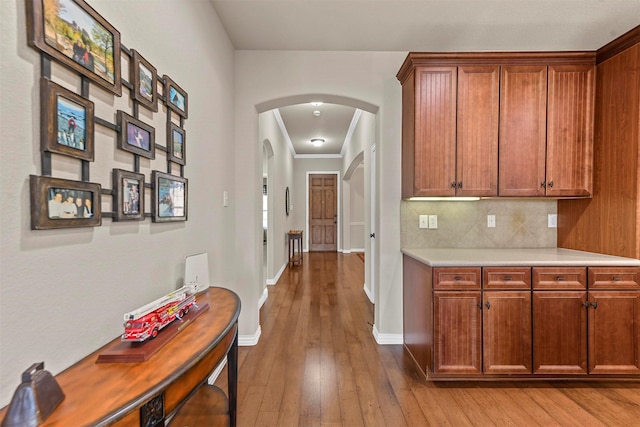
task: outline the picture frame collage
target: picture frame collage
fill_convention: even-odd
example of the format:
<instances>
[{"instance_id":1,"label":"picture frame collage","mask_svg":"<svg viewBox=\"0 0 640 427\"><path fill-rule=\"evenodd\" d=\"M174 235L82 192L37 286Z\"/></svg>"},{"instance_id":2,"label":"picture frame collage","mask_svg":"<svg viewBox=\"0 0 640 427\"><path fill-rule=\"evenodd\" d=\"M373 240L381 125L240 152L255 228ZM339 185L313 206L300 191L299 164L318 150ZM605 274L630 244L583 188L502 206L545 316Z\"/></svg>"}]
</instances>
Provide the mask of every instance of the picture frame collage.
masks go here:
<instances>
[{"instance_id":1,"label":"picture frame collage","mask_svg":"<svg viewBox=\"0 0 640 427\"><path fill-rule=\"evenodd\" d=\"M61 228L101 226L103 217L110 217L114 221L142 221L151 216L153 222L187 221L188 181L184 176L186 161L186 132L184 122L188 116L188 93L166 74L159 79L157 69L136 50L121 45L119 32L84 0L26 0L28 45L42 53L44 62L53 60L76 72L82 79L82 93L78 94L56 83L51 80L51 66L44 67L40 83L41 108L40 148L43 161L42 176L30 175L31 217L31 228L35 230ZM111 190L103 189L100 184L89 182L89 164L95 161L95 124L114 129L117 149L133 154L133 170L112 169ZM133 105L131 114L121 110L115 110L116 124L95 116L95 105L88 95L90 83L118 97L122 95L122 85L129 89ZM51 177L51 153L78 159L82 162L82 179L78 181ZM166 108L166 147L156 143L156 129L138 117L138 106L144 107L154 114L159 111L159 102ZM156 159L156 148L167 153L167 173L152 169L150 183L145 178L145 174L140 172L139 158ZM113 212L102 212L102 195L112 195ZM122 55L126 55L129 63L129 82L122 79ZM145 188L151 188L151 213L145 211ZM179 165L179 174L172 173L173 164Z\"/></svg>"}]
</instances>

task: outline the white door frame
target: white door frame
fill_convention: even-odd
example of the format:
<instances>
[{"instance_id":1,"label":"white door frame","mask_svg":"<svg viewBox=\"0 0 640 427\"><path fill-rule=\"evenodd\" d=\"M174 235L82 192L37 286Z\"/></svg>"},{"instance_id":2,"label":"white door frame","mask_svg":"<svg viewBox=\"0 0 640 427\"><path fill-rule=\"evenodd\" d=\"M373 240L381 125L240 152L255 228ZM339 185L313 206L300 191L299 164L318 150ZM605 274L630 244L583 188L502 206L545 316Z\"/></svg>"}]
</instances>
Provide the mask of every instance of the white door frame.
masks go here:
<instances>
[{"instance_id":1,"label":"white door frame","mask_svg":"<svg viewBox=\"0 0 640 427\"><path fill-rule=\"evenodd\" d=\"M371 145L370 168L370 239L370 252L369 256L365 256L365 261L368 260L369 274L369 281L370 299L375 305L375 299L376 293L375 289L376 279L376 269L375 269L377 254L376 239L375 235L376 231L376 207L377 203L376 188L376 145Z\"/></svg>"}]
</instances>

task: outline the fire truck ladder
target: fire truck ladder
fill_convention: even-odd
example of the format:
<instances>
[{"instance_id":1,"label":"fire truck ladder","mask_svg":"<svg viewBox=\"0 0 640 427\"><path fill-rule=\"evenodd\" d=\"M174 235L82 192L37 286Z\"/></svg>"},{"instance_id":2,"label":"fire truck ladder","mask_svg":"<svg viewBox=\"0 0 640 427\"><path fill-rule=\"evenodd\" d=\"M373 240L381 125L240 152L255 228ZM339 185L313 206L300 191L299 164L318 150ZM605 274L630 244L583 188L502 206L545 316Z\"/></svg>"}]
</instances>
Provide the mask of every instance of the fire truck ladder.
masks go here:
<instances>
[{"instance_id":1,"label":"fire truck ladder","mask_svg":"<svg viewBox=\"0 0 640 427\"><path fill-rule=\"evenodd\" d=\"M124 320L127 321L131 320L135 320L152 312L164 306L173 302L178 301L185 300L187 295L188 289L187 287L183 287L164 296L141 307L130 312L124 314Z\"/></svg>"}]
</instances>

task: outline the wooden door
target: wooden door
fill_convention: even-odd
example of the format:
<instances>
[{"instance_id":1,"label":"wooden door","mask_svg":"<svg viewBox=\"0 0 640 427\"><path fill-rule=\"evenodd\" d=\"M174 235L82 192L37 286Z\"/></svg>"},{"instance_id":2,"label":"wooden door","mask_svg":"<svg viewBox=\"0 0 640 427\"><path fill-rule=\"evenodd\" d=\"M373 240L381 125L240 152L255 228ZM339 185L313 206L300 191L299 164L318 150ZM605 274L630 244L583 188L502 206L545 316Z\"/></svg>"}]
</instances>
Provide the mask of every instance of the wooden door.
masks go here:
<instances>
[{"instance_id":1,"label":"wooden door","mask_svg":"<svg viewBox=\"0 0 640 427\"><path fill-rule=\"evenodd\" d=\"M547 85L547 66L503 66L501 72L499 146L499 196L545 196L546 128Z\"/></svg>"},{"instance_id":2,"label":"wooden door","mask_svg":"<svg viewBox=\"0 0 640 427\"><path fill-rule=\"evenodd\" d=\"M590 291L588 315L589 323L589 374L640 374L640 291Z\"/></svg>"},{"instance_id":3,"label":"wooden door","mask_svg":"<svg viewBox=\"0 0 640 427\"><path fill-rule=\"evenodd\" d=\"M337 175L333 174L314 174L309 176L309 251L337 251Z\"/></svg>"},{"instance_id":4,"label":"wooden door","mask_svg":"<svg viewBox=\"0 0 640 427\"><path fill-rule=\"evenodd\" d=\"M482 374L482 337L481 332L482 324L481 291L434 291L434 374Z\"/></svg>"},{"instance_id":5,"label":"wooden door","mask_svg":"<svg viewBox=\"0 0 640 427\"><path fill-rule=\"evenodd\" d=\"M533 374L587 374L587 311L584 304L587 300L587 291L533 291Z\"/></svg>"},{"instance_id":6,"label":"wooden door","mask_svg":"<svg viewBox=\"0 0 640 427\"><path fill-rule=\"evenodd\" d=\"M489 291L483 293L483 362L485 374L532 374L531 316L531 291Z\"/></svg>"},{"instance_id":7,"label":"wooden door","mask_svg":"<svg viewBox=\"0 0 640 427\"><path fill-rule=\"evenodd\" d=\"M595 65L565 65L563 66L550 66L548 70L547 150L546 191L547 196L588 196L592 194L593 137L595 81Z\"/></svg>"},{"instance_id":8,"label":"wooden door","mask_svg":"<svg viewBox=\"0 0 640 427\"><path fill-rule=\"evenodd\" d=\"M457 119L457 143L456 166L457 196L498 196L498 126L499 104L499 66L460 66L458 70Z\"/></svg>"},{"instance_id":9,"label":"wooden door","mask_svg":"<svg viewBox=\"0 0 640 427\"><path fill-rule=\"evenodd\" d=\"M416 71L415 110L416 108L414 160L414 196L455 196L455 189L452 185L455 180L456 130L456 109L457 71L456 67L418 67Z\"/></svg>"}]
</instances>

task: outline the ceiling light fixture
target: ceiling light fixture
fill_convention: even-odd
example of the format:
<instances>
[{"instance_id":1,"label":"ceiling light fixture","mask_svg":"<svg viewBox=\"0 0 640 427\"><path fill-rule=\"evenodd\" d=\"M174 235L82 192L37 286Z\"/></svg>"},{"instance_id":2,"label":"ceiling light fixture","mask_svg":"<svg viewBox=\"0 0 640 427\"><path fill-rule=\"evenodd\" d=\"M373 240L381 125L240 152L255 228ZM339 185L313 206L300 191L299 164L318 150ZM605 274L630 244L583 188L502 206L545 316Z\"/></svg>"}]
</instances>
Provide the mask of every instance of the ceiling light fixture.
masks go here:
<instances>
[{"instance_id":1,"label":"ceiling light fixture","mask_svg":"<svg viewBox=\"0 0 640 427\"><path fill-rule=\"evenodd\" d=\"M315 117L319 117L321 115L321 111L319 110L315 110L314 109L313 114Z\"/></svg>"},{"instance_id":2,"label":"ceiling light fixture","mask_svg":"<svg viewBox=\"0 0 640 427\"><path fill-rule=\"evenodd\" d=\"M312 138L310 142L316 147L320 147L324 144L325 140L320 138L314 138L313 140Z\"/></svg>"}]
</instances>

